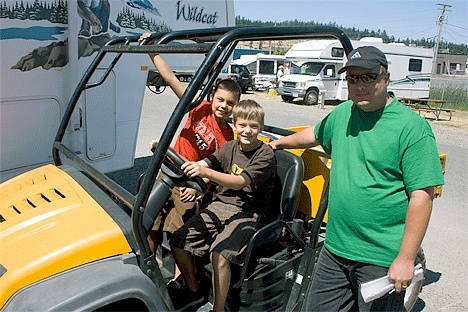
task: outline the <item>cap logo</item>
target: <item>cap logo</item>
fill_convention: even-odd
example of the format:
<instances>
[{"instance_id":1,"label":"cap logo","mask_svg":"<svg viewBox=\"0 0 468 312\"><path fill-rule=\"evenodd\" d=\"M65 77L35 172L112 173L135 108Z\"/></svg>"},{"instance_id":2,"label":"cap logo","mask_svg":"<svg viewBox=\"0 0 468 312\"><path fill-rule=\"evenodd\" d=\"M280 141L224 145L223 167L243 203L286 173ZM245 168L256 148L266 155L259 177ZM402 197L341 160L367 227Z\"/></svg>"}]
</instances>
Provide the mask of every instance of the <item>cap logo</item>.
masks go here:
<instances>
[{"instance_id":1,"label":"cap logo","mask_svg":"<svg viewBox=\"0 0 468 312\"><path fill-rule=\"evenodd\" d=\"M361 57L361 56L359 52L356 52L356 53L352 55L350 59L362 58Z\"/></svg>"}]
</instances>

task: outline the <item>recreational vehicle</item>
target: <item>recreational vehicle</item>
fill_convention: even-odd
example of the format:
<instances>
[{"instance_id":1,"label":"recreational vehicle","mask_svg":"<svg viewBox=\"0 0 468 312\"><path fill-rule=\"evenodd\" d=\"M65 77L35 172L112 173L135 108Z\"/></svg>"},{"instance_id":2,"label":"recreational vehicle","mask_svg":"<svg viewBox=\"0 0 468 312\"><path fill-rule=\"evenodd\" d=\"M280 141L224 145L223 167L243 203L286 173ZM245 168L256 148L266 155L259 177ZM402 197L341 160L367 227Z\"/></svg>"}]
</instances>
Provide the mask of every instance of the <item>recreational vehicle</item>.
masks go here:
<instances>
[{"instance_id":1,"label":"recreational vehicle","mask_svg":"<svg viewBox=\"0 0 468 312\"><path fill-rule=\"evenodd\" d=\"M254 83L256 89L267 89L272 86L272 82L275 82L277 79L277 70L280 65L284 65L285 61L285 56L281 55L270 55L259 53L255 55L243 55L238 59L234 60L232 63L246 66L250 72L253 76Z\"/></svg>"},{"instance_id":2,"label":"recreational vehicle","mask_svg":"<svg viewBox=\"0 0 468 312\"><path fill-rule=\"evenodd\" d=\"M284 102L291 102L296 99L303 100L306 105L313 105L322 100L346 100L348 96L347 85L344 78L346 74L338 74L339 69L343 67L346 62L346 58L342 49L336 40L312 40L298 43L292 46L286 54L286 61L297 65L292 74L282 77L279 81L278 91ZM389 64L390 80L389 91L392 96L401 97L429 97L430 75L433 57L433 51L426 48L411 47L400 44L386 44L379 38L364 38L359 41L352 41L353 47L371 45L376 47L385 53Z\"/></svg>"},{"instance_id":3,"label":"recreational vehicle","mask_svg":"<svg viewBox=\"0 0 468 312\"><path fill-rule=\"evenodd\" d=\"M100 48L115 37L138 36L145 32L166 32L175 30L233 26L234 22L234 6L232 0L126 1L99 0L95 1L7 0L0 3L0 30L1 79L0 130L1 136L0 181L43 164L52 162L51 145L67 104L85 71ZM131 167L136 145L130 146L121 142L136 142L140 113L148 74L154 67L147 55L141 54L129 61L125 61L128 55L109 72L98 69L91 80L100 84L102 74L109 76L99 93L89 89L85 92L78 106L72 113L72 120L65 134L65 140L76 154L87 162L92 163L105 172ZM183 63L175 62L178 56L172 55L165 59L175 71L196 70L204 58L200 55L186 56Z\"/></svg>"}]
</instances>

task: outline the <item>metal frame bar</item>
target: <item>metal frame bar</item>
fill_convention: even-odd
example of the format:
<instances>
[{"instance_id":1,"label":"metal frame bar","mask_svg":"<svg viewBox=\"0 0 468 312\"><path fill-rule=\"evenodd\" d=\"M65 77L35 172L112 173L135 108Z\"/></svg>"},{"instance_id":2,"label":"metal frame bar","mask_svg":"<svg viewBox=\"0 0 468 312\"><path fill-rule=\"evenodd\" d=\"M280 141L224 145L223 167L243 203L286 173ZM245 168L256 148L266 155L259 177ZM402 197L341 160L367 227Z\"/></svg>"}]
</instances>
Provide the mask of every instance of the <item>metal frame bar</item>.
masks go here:
<instances>
[{"instance_id":1,"label":"metal frame bar","mask_svg":"<svg viewBox=\"0 0 468 312\"><path fill-rule=\"evenodd\" d=\"M141 45L131 45L138 42L138 36L130 36L117 38L110 41L101 49L84 74L70 100L63 117L55 138L52 154L56 165L62 165L60 153L64 155L128 206L133 208L132 217L132 225L137 245L141 269L154 279L155 273L159 270L153 256L148 244L146 231L142 220L146 203L154 183L154 178L160 168L166 152L186 112L193 107L192 103L204 81L209 76L207 90L213 84L222 67L226 64L238 41L250 40L331 39L338 39L341 43L347 56L352 49L352 45L349 39L340 29L334 27L319 26L315 27L233 27L189 30L164 33L154 33ZM134 196L101 172L88 164L64 145L62 141L73 112L83 91L101 84L116 64L123 53L201 53L207 55L176 106L161 136L159 144L152 157L143 180L139 193ZM105 55L110 53L117 53L109 67L99 83L88 84L91 77L98 67ZM190 44L170 45L175 40L190 40L198 43ZM147 43L158 39L158 44L152 45L147 45Z\"/></svg>"}]
</instances>

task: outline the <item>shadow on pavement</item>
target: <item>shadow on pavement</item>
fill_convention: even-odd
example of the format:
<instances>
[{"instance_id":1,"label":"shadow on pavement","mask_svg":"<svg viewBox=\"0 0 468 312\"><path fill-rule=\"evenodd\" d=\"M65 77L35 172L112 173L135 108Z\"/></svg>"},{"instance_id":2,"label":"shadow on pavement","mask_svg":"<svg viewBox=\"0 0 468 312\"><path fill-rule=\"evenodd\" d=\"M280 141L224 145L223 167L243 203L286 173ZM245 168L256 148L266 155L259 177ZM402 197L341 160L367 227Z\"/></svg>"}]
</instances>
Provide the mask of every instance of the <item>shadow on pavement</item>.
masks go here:
<instances>
[{"instance_id":1,"label":"shadow on pavement","mask_svg":"<svg viewBox=\"0 0 468 312\"><path fill-rule=\"evenodd\" d=\"M424 286L426 286L439 281L442 274L439 272L435 272L428 269L426 269L425 275L425 279L423 287L422 292L424 291ZM420 298L418 298L412 310L414 312L419 312L423 311L426 306L425 301Z\"/></svg>"},{"instance_id":2,"label":"shadow on pavement","mask_svg":"<svg viewBox=\"0 0 468 312\"><path fill-rule=\"evenodd\" d=\"M425 276L424 286L431 285L429 284L435 283L439 281L442 274L439 272L435 272L428 269L426 269Z\"/></svg>"},{"instance_id":3,"label":"shadow on pavement","mask_svg":"<svg viewBox=\"0 0 468 312\"><path fill-rule=\"evenodd\" d=\"M150 161L151 156L136 158L134 162L134 166L132 168L121 170L107 174L110 178L130 192L134 195L137 193L138 181L141 174L146 171L148 165Z\"/></svg>"}]
</instances>

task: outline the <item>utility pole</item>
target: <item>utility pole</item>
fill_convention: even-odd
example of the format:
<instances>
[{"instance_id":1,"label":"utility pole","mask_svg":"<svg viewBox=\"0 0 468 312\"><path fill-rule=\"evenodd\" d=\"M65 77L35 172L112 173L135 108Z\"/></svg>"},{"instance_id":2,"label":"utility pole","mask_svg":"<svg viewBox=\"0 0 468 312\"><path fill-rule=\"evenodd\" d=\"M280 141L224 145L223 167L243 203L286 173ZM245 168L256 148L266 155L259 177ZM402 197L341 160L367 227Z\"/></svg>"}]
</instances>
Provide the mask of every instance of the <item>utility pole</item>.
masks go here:
<instances>
[{"instance_id":1,"label":"utility pole","mask_svg":"<svg viewBox=\"0 0 468 312\"><path fill-rule=\"evenodd\" d=\"M443 11L442 12L440 16L439 14L438 20L439 28L437 39L435 47L433 63L432 71L432 75L435 75L437 70L437 58L442 29L443 23L447 18L447 17L444 12L450 12L451 5L445 4L438 4L436 5L443 7L438 9Z\"/></svg>"}]
</instances>

